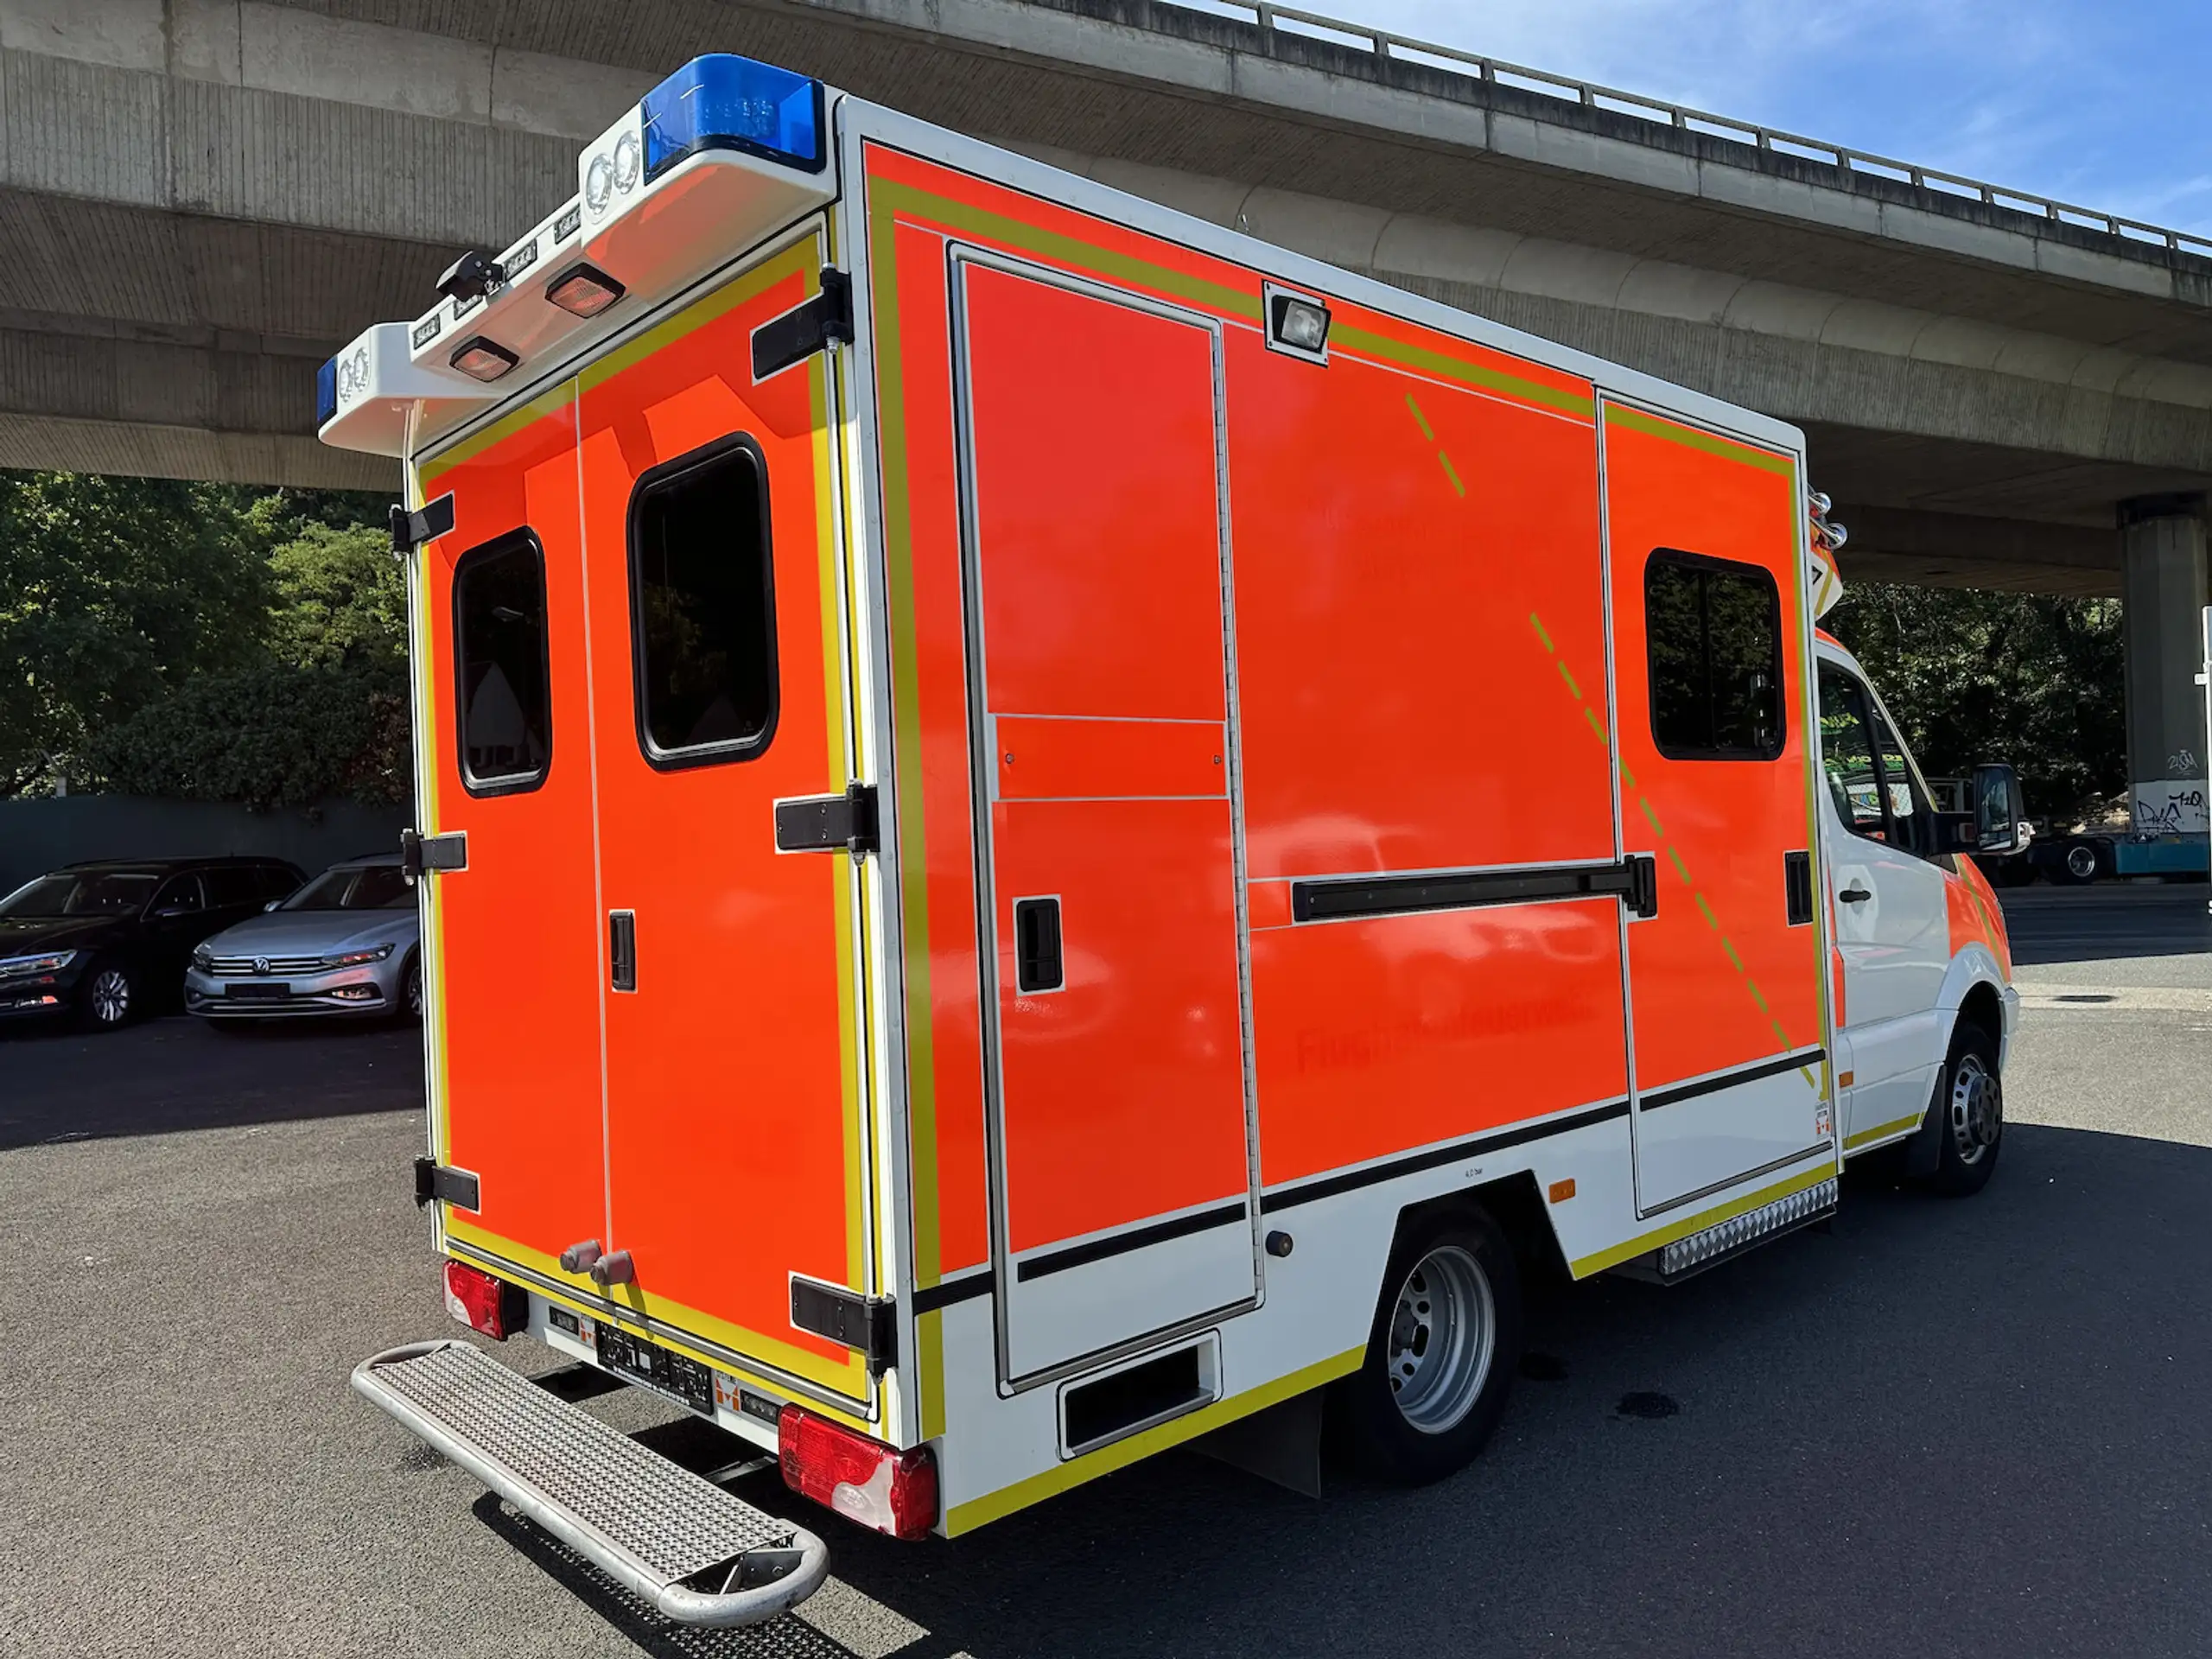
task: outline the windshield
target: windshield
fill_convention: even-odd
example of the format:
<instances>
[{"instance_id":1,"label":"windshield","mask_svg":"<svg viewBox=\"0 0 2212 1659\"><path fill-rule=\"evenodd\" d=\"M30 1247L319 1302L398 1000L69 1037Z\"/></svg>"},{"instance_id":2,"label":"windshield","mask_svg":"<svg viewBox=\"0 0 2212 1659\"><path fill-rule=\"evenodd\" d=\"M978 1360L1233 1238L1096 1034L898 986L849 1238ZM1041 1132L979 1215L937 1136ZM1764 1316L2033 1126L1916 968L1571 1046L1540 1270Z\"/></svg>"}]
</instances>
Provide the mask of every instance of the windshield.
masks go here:
<instances>
[{"instance_id":1,"label":"windshield","mask_svg":"<svg viewBox=\"0 0 2212 1659\"><path fill-rule=\"evenodd\" d=\"M0 918L54 918L81 915L135 915L150 898L160 877L154 874L105 872L96 874L60 872L36 878L0 901Z\"/></svg>"},{"instance_id":2,"label":"windshield","mask_svg":"<svg viewBox=\"0 0 2212 1659\"><path fill-rule=\"evenodd\" d=\"M282 904L286 911L328 911L411 908L415 896L397 864L361 867L339 867L327 870Z\"/></svg>"}]
</instances>

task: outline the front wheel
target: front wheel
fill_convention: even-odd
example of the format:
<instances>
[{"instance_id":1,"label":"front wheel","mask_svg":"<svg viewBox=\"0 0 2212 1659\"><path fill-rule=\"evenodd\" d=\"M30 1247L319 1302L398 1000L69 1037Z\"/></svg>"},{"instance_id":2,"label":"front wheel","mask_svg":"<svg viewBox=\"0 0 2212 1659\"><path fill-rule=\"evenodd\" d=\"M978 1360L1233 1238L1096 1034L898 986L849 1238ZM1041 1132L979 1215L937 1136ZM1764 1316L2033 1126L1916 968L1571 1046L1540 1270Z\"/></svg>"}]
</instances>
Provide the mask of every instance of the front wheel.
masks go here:
<instances>
[{"instance_id":1,"label":"front wheel","mask_svg":"<svg viewBox=\"0 0 2212 1659\"><path fill-rule=\"evenodd\" d=\"M1495 1428L1519 1362L1522 1339L1521 1287L1511 1248L1494 1222L1479 1208L1430 1217L1405 1229L1394 1249L1363 1365L1338 1385L1335 1401L1354 1459L1365 1472L1401 1484L1425 1484L1451 1475L1471 1462Z\"/></svg>"},{"instance_id":2,"label":"front wheel","mask_svg":"<svg viewBox=\"0 0 2212 1659\"><path fill-rule=\"evenodd\" d=\"M118 1029L128 1022L137 1011L138 991L135 976L122 963L97 961L88 972L81 991L78 1013L81 1023L90 1030L103 1032Z\"/></svg>"},{"instance_id":3,"label":"front wheel","mask_svg":"<svg viewBox=\"0 0 2212 1659\"><path fill-rule=\"evenodd\" d=\"M2001 1150L2003 1129L2002 1095L1996 1044L1980 1024L1961 1020L1929 1109L1937 1116L1938 1162L1925 1183L1929 1191L1946 1196L1967 1196L1980 1192L1992 1176Z\"/></svg>"},{"instance_id":4,"label":"front wheel","mask_svg":"<svg viewBox=\"0 0 2212 1659\"><path fill-rule=\"evenodd\" d=\"M410 955L404 967L402 977L402 1005L404 1019L410 1023L421 1023L424 1014L424 999L420 953Z\"/></svg>"}]
</instances>

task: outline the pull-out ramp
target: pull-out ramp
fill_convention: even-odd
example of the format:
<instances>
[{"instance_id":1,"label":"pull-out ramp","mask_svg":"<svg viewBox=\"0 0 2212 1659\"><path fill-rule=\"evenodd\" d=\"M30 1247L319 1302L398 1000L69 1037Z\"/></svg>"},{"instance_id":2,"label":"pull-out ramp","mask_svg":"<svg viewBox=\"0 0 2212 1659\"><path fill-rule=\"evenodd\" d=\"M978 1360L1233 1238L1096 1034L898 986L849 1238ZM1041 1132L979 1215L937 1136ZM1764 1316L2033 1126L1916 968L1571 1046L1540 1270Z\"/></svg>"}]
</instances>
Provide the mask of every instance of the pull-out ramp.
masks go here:
<instances>
[{"instance_id":1,"label":"pull-out ramp","mask_svg":"<svg viewBox=\"0 0 2212 1659\"><path fill-rule=\"evenodd\" d=\"M685 1623L732 1627L760 1622L799 1603L817 1590L827 1569L827 1548L817 1537L750 1504L673 1463L463 1342L447 1340L399 1346L363 1362L353 1373L353 1386L432 1446L666 1616Z\"/></svg>"}]
</instances>

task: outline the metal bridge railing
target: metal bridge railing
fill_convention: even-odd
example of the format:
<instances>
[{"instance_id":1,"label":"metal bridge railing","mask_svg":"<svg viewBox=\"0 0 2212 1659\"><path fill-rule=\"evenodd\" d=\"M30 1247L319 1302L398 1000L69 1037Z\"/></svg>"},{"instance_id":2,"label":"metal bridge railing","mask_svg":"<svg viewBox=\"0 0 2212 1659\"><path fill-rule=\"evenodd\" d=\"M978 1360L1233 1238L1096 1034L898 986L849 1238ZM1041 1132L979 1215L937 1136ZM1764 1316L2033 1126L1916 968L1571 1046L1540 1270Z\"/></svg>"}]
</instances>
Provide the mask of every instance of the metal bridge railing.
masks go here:
<instances>
[{"instance_id":1,"label":"metal bridge railing","mask_svg":"<svg viewBox=\"0 0 2212 1659\"><path fill-rule=\"evenodd\" d=\"M1254 21L1261 29L1294 34L1542 94L1591 108L1612 111L1773 151L2043 217L2180 251L2212 257L2212 238L2196 235L1717 114L1495 59L1261 0L1165 0L1185 10Z\"/></svg>"}]
</instances>

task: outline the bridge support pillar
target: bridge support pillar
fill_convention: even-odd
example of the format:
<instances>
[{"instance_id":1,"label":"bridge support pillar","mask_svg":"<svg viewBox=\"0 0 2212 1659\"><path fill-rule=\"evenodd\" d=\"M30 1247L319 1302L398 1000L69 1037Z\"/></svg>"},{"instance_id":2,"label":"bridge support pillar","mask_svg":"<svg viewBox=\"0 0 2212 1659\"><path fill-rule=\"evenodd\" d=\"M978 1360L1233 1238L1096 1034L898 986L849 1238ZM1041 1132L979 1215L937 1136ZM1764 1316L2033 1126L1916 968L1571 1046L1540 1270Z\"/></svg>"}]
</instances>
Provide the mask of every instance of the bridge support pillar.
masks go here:
<instances>
[{"instance_id":1,"label":"bridge support pillar","mask_svg":"<svg viewBox=\"0 0 2212 1659\"><path fill-rule=\"evenodd\" d=\"M2208 593L2205 496L2195 494L2141 497L2120 503L2127 759L2132 805L2140 830L2204 832L2208 749L2203 693L2194 680L2202 668L2202 613Z\"/></svg>"}]
</instances>

